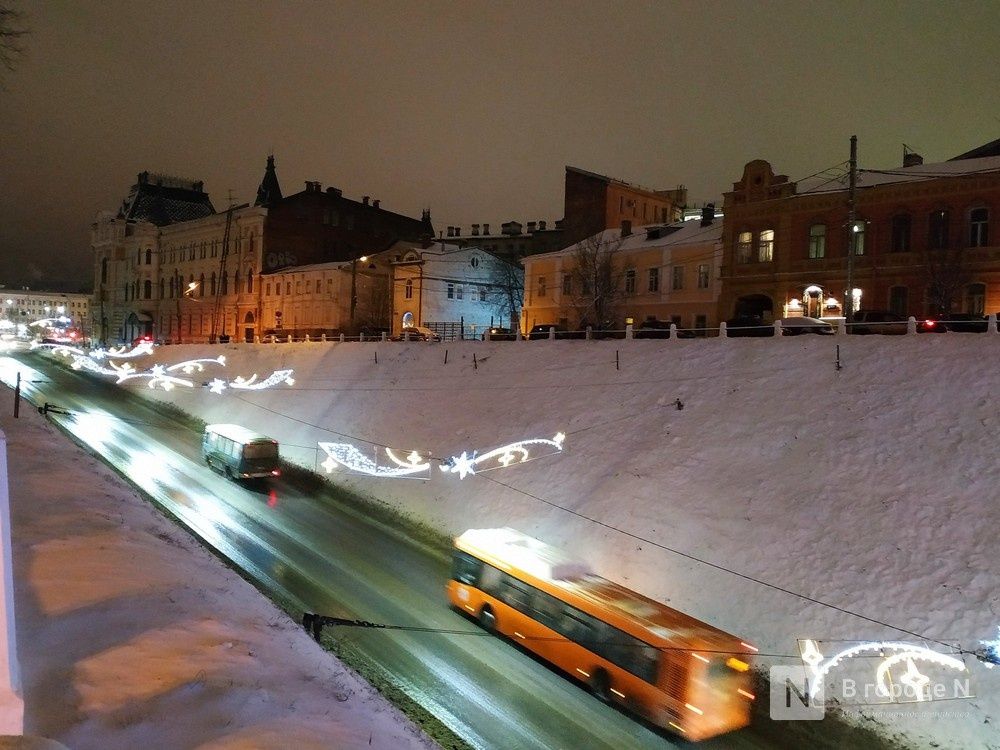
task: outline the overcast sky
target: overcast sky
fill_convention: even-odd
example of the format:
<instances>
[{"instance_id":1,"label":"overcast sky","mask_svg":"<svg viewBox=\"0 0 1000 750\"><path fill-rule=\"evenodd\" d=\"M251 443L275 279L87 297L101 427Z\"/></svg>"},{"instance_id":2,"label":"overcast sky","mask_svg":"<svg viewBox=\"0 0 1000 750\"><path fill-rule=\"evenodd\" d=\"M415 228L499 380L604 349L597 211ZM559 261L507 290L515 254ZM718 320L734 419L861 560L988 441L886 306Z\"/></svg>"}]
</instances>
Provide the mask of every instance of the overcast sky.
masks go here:
<instances>
[{"instance_id":1,"label":"overcast sky","mask_svg":"<svg viewBox=\"0 0 1000 750\"><path fill-rule=\"evenodd\" d=\"M158 171L204 181L217 208L225 208L230 188L236 201L252 200L269 152L273 150L284 194L300 191L306 179L342 188L347 197L373 196L387 209L414 216L429 206L436 227L562 218L564 165L573 165L654 188L688 187L691 202L716 199L738 179L747 160L763 158L794 180L847 159L850 134L858 134L861 167L899 166L904 142L935 162L1000 137L1000 2L597 2L377 2L158 2L103 0L96 2L20 2L31 18L28 55L0 92L0 283L44 286L66 279L90 283L89 225L98 209L116 209L141 170Z\"/></svg>"}]
</instances>

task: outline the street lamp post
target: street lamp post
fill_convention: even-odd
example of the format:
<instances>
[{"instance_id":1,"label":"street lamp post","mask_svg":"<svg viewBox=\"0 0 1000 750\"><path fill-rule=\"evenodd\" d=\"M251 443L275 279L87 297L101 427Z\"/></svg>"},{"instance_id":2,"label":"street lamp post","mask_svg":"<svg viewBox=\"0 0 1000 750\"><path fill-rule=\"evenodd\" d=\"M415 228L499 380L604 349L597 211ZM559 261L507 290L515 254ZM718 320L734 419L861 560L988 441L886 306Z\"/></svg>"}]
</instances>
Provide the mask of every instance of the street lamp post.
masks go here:
<instances>
[{"instance_id":1,"label":"street lamp post","mask_svg":"<svg viewBox=\"0 0 1000 750\"><path fill-rule=\"evenodd\" d=\"M191 296L198 286L199 282L190 281L182 293L178 290L178 295L176 299L177 313L177 344L182 343L181 333L182 327L181 302L181 298L189 299L193 299ZM180 281L180 277L178 277L178 282Z\"/></svg>"}]
</instances>

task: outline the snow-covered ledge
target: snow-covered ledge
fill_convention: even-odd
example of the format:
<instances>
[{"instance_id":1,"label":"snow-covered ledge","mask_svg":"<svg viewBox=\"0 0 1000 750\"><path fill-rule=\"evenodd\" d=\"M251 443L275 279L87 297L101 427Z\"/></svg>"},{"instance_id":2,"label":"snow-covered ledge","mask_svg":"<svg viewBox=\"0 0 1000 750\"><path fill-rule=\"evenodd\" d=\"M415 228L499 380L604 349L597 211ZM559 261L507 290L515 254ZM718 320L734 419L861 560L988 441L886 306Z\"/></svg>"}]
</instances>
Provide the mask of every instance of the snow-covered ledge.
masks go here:
<instances>
[{"instance_id":1,"label":"snow-covered ledge","mask_svg":"<svg viewBox=\"0 0 1000 750\"><path fill-rule=\"evenodd\" d=\"M12 560L10 518L10 501L8 487L7 450L5 434L0 430L0 547L0 586L2 590L3 613L0 617L0 735L22 735L24 707L20 692L21 688L19 667L17 656L14 610L14 591L12 577Z\"/></svg>"}]
</instances>

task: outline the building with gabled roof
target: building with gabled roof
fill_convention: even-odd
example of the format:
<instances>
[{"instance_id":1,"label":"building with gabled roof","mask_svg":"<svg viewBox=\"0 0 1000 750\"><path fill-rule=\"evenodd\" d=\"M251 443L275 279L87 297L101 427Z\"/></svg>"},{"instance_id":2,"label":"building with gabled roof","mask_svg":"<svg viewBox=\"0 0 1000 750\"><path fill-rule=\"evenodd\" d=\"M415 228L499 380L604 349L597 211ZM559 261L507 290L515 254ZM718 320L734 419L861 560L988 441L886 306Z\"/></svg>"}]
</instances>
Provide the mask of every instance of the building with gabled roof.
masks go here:
<instances>
[{"instance_id":1,"label":"building with gabled roof","mask_svg":"<svg viewBox=\"0 0 1000 750\"><path fill-rule=\"evenodd\" d=\"M156 226L160 226L202 218L216 212L203 188L204 182L189 180L145 171L137 174L137 181L132 187L128 197L123 202L117 218L127 222L135 222L146 221Z\"/></svg>"}]
</instances>

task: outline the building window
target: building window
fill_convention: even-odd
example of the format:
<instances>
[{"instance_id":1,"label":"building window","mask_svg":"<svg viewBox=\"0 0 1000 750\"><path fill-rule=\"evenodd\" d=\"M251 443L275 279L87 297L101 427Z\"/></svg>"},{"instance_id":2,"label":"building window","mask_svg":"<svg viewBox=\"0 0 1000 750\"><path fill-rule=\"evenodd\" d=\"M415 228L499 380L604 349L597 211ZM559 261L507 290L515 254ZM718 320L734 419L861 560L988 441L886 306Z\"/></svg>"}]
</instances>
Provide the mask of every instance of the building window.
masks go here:
<instances>
[{"instance_id":1,"label":"building window","mask_svg":"<svg viewBox=\"0 0 1000 750\"><path fill-rule=\"evenodd\" d=\"M251 270L247 270L247 293L253 293L253 275Z\"/></svg>"},{"instance_id":2,"label":"building window","mask_svg":"<svg viewBox=\"0 0 1000 750\"><path fill-rule=\"evenodd\" d=\"M210 293L212 296L216 296L217 286L217 280L215 272L212 272L210 279Z\"/></svg>"},{"instance_id":3,"label":"building window","mask_svg":"<svg viewBox=\"0 0 1000 750\"><path fill-rule=\"evenodd\" d=\"M929 228L928 245L930 249L935 250L946 249L948 246L949 222L949 212L946 210L938 210L931 213L929 219Z\"/></svg>"},{"instance_id":4,"label":"building window","mask_svg":"<svg viewBox=\"0 0 1000 750\"><path fill-rule=\"evenodd\" d=\"M986 247L989 243L988 227L989 219L989 212L987 208L975 208L970 213L970 224L969 247Z\"/></svg>"},{"instance_id":5,"label":"building window","mask_svg":"<svg viewBox=\"0 0 1000 750\"><path fill-rule=\"evenodd\" d=\"M462 285L458 285L456 288L456 298L461 301L464 297L464 289Z\"/></svg>"},{"instance_id":6,"label":"building window","mask_svg":"<svg viewBox=\"0 0 1000 750\"><path fill-rule=\"evenodd\" d=\"M749 231L741 231L738 236L736 247L737 263L749 263L751 260L753 234Z\"/></svg>"},{"instance_id":7,"label":"building window","mask_svg":"<svg viewBox=\"0 0 1000 750\"><path fill-rule=\"evenodd\" d=\"M808 257L811 259L820 259L825 257L825 250L826 228L825 224L814 224L810 227L809 234L809 242Z\"/></svg>"},{"instance_id":8,"label":"building window","mask_svg":"<svg viewBox=\"0 0 1000 750\"><path fill-rule=\"evenodd\" d=\"M103 284L107 283L108 269L108 260L106 257L101 260L101 283Z\"/></svg>"},{"instance_id":9,"label":"building window","mask_svg":"<svg viewBox=\"0 0 1000 750\"><path fill-rule=\"evenodd\" d=\"M542 298L546 297L546 281L545 276L538 276L538 297Z\"/></svg>"},{"instance_id":10,"label":"building window","mask_svg":"<svg viewBox=\"0 0 1000 750\"><path fill-rule=\"evenodd\" d=\"M228 272L223 272L221 276L221 295L228 295Z\"/></svg>"},{"instance_id":11,"label":"building window","mask_svg":"<svg viewBox=\"0 0 1000 750\"><path fill-rule=\"evenodd\" d=\"M487 296L488 287L484 286L479 286L479 302L486 302Z\"/></svg>"},{"instance_id":12,"label":"building window","mask_svg":"<svg viewBox=\"0 0 1000 750\"><path fill-rule=\"evenodd\" d=\"M768 229L760 232L758 243L758 262L769 262L773 261L774 230Z\"/></svg>"},{"instance_id":13,"label":"building window","mask_svg":"<svg viewBox=\"0 0 1000 750\"><path fill-rule=\"evenodd\" d=\"M702 314L700 315L696 315L694 322L695 334L699 336L705 336L707 327L707 316Z\"/></svg>"},{"instance_id":14,"label":"building window","mask_svg":"<svg viewBox=\"0 0 1000 750\"><path fill-rule=\"evenodd\" d=\"M333 280L329 278L327 280L327 293L328 295L332 295L333 284Z\"/></svg>"},{"instance_id":15,"label":"building window","mask_svg":"<svg viewBox=\"0 0 1000 750\"><path fill-rule=\"evenodd\" d=\"M985 311L985 307L986 285L982 283L974 283L968 285L966 289L965 302L965 312L976 315L984 315Z\"/></svg>"},{"instance_id":16,"label":"building window","mask_svg":"<svg viewBox=\"0 0 1000 750\"><path fill-rule=\"evenodd\" d=\"M624 289L625 293L630 295L635 293L636 285L636 274L635 269L627 269L625 273L624 284Z\"/></svg>"},{"instance_id":17,"label":"building window","mask_svg":"<svg viewBox=\"0 0 1000 750\"><path fill-rule=\"evenodd\" d=\"M854 226L851 233L851 244L854 256L863 256L865 253L865 237L866 221L860 220L855 222Z\"/></svg>"},{"instance_id":18,"label":"building window","mask_svg":"<svg viewBox=\"0 0 1000 750\"><path fill-rule=\"evenodd\" d=\"M412 279L407 279L405 283L405 290L404 295L405 299L412 299L413 295L413 283Z\"/></svg>"},{"instance_id":19,"label":"building window","mask_svg":"<svg viewBox=\"0 0 1000 750\"><path fill-rule=\"evenodd\" d=\"M672 290L676 291L684 288L684 266L673 266L672 271Z\"/></svg>"},{"instance_id":20,"label":"building window","mask_svg":"<svg viewBox=\"0 0 1000 750\"><path fill-rule=\"evenodd\" d=\"M164 281L161 277L158 286L158 299L164 299ZM76 303L73 303L74 308Z\"/></svg>"},{"instance_id":21,"label":"building window","mask_svg":"<svg viewBox=\"0 0 1000 750\"><path fill-rule=\"evenodd\" d=\"M291 282L287 280L285 287L286 291L285 292L286 295L291 295Z\"/></svg>"},{"instance_id":22,"label":"building window","mask_svg":"<svg viewBox=\"0 0 1000 750\"><path fill-rule=\"evenodd\" d=\"M706 289L709 287L710 277L710 268L709 264L699 264L698 269L698 289Z\"/></svg>"},{"instance_id":23,"label":"building window","mask_svg":"<svg viewBox=\"0 0 1000 750\"><path fill-rule=\"evenodd\" d=\"M201 274L199 279L198 292L198 297L201 298L204 296L205 282L205 278L204 274Z\"/></svg>"},{"instance_id":24,"label":"building window","mask_svg":"<svg viewBox=\"0 0 1000 750\"><path fill-rule=\"evenodd\" d=\"M151 249L147 249L145 253L145 264L147 265L151 265L152 261L152 253Z\"/></svg>"},{"instance_id":25,"label":"building window","mask_svg":"<svg viewBox=\"0 0 1000 750\"><path fill-rule=\"evenodd\" d=\"M302 294L301 293L301 287L302 283L301 280L297 280L295 284L295 291L296 295Z\"/></svg>"},{"instance_id":26,"label":"building window","mask_svg":"<svg viewBox=\"0 0 1000 750\"><path fill-rule=\"evenodd\" d=\"M148 300L152 298L152 284L151 280L145 280L143 286L143 293L144 299Z\"/></svg>"},{"instance_id":27,"label":"building window","mask_svg":"<svg viewBox=\"0 0 1000 750\"><path fill-rule=\"evenodd\" d=\"M193 243L192 243L189 249L189 260L192 260L191 261L195 260L195 247Z\"/></svg>"},{"instance_id":28,"label":"building window","mask_svg":"<svg viewBox=\"0 0 1000 750\"><path fill-rule=\"evenodd\" d=\"M205 259L206 257L206 244L207 243L203 242L200 245L200 259Z\"/></svg>"},{"instance_id":29,"label":"building window","mask_svg":"<svg viewBox=\"0 0 1000 750\"><path fill-rule=\"evenodd\" d=\"M447 290L446 295L448 299L454 299L454 284L449 282L447 285Z\"/></svg>"},{"instance_id":30,"label":"building window","mask_svg":"<svg viewBox=\"0 0 1000 750\"><path fill-rule=\"evenodd\" d=\"M572 292L572 276L568 273L564 273L562 279L562 293L565 295L570 295Z\"/></svg>"},{"instance_id":31,"label":"building window","mask_svg":"<svg viewBox=\"0 0 1000 750\"><path fill-rule=\"evenodd\" d=\"M265 289L265 295L270 297L271 293L271 284L272 283L268 282ZM214 277L213 279L213 285L214 283Z\"/></svg>"},{"instance_id":32,"label":"building window","mask_svg":"<svg viewBox=\"0 0 1000 750\"><path fill-rule=\"evenodd\" d=\"M897 315L904 316L908 315L908 288L903 286L895 286L890 288L889 301L889 310Z\"/></svg>"},{"instance_id":33,"label":"building window","mask_svg":"<svg viewBox=\"0 0 1000 750\"><path fill-rule=\"evenodd\" d=\"M901 214L893 217L891 227L891 245L890 250L893 252L909 252L911 244L911 217L907 214Z\"/></svg>"},{"instance_id":34,"label":"building window","mask_svg":"<svg viewBox=\"0 0 1000 750\"><path fill-rule=\"evenodd\" d=\"M659 286L660 276L658 267L653 267L648 270L648 292L659 292Z\"/></svg>"}]
</instances>

